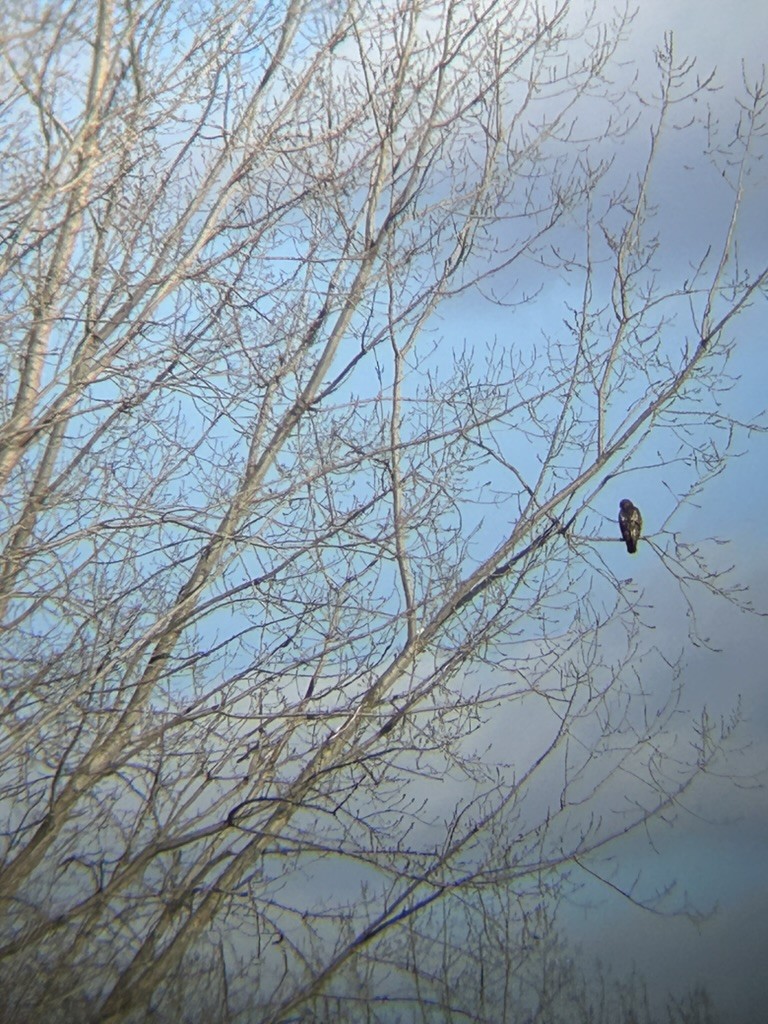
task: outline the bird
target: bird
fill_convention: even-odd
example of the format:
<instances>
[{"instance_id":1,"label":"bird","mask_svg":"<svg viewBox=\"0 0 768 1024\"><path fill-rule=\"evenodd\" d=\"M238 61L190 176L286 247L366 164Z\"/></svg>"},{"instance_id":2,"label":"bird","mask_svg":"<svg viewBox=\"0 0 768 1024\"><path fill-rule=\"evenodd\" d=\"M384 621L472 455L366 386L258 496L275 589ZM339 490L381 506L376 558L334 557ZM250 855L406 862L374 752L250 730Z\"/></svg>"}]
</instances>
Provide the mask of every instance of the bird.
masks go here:
<instances>
[{"instance_id":1,"label":"bird","mask_svg":"<svg viewBox=\"0 0 768 1024\"><path fill-rule=\"evenodd\" d=\"M623 540L625 541L628 553L632 554L636 553L638 541L642 530L642 517L640 511L631 500L625 498L620 501L618 520Z\"/></svg>"}]
</instances>

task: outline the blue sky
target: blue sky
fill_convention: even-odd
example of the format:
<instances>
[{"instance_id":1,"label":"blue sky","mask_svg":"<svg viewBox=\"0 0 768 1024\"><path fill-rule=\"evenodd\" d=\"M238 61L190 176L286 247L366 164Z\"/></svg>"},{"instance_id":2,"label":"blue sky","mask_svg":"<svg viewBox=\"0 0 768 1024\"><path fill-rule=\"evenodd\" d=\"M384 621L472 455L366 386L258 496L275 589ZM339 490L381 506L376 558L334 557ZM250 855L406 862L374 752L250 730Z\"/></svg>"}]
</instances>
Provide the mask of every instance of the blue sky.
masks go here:
<instances>
[{"instance_id":1,"label":"blue sky","mask_svg":"<svg viewBox=\"0 0 768 1024\"><path fill-rule=\"evenodd\" d=\"M617 577L632 576L653 601L652 624L664 646L684 652L685 709L694 715L705 705L712 717L727 716L739 698L745 720L720 778L713 773L701 779L682 804L674 829L661 824L651 827L652 845L645 834L633 836L613 851L616 875L621 881L639 874L639 896L649 896L672 881L702 911L719 905L719 912L698 927L683 919L663 918L641 910L589 879L561 921L571 939L581 944L586 957L601 956L619 973L635 964L658 993L704 981L723 1007L723 1020L747 1024L768 1002L758 951L768 946L768 893L764 882L768 827L765 793L751 784L734 785L764 771L768 720L766 620L699 595L700 628L717 652L693 645L674 583L650 541L642 544L638 557L629 559L618 540L615 516L618 499L629 493L643 509L647 534L657 535L670 504L660 478L679 473L665 465L611 481L573 528L584 539L586 573L601 560ZM639 67L641 82L650 84L654 70L653 51L666 29L675 29L678 51L699 55L702 77L716 64L724 87L712 100L725 119L742 76L742 57L755 75L768 35L768 4L734 3L644 0L623 53ZM736 578L746 584L756 607L768 610L763 522L768 490L764 468L768 452L765 436L745 433L740 457L702 493L699 507L689 506L675 519L675 530L693 543L714 534L731 542L718 551L719 565L736 564ZM564 284L558 283L536 303L511 309L459 298L437 317L436 333L456 348L497 338L500 345L536 343L541 318L553 317L552 333L568 334L562 324ZM766 371L765 302L739 320L739 349L733 367L741 379L737 417L748 423L764 401ZM480 512L486 519L477 549L497 545L500 516L507 530L517 511L489 502ZM676 247L675 224L666 222L664 258L679 265L685 242L694 253L697 247L696 224ZM670 681L649 657L641 681L652 697ZM763 248L768 229L765 209L755 205L751 235ZM681 193L680 179L670 178L669 193L661 196L677 215L691 212L674 202ZM517 265L505 279L502 274L492 285L520 297ZM670 164L686 158L686 134L679 135ZM548 287L552 275L536 265L533 270ZM693 167L692 181L710 181L699 167ZM535 732L537 724L526 717L521 727ZM506 453L516 464L526 453ZM715 219L719 211L712 202L708 212ZM600 120L596 119L595 137L601 139ZM670 331L669 345L680 343ZM707 211L706 196L697 208ZM509 744L509 721L503 734Z\"/></svg>"}]
</instances>

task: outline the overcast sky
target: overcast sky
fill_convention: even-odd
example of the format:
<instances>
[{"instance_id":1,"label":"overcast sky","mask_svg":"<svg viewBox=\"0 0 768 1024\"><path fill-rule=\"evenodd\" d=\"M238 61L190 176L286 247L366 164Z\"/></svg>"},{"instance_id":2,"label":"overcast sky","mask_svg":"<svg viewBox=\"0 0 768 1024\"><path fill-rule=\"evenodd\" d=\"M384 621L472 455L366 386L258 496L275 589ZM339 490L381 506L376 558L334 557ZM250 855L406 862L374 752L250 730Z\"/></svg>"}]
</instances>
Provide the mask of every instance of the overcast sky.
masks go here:
<instances>
[{"instance_id":1,"label":"overcast sky","mask_svg":"<svg viewBox=\"0 0 768 1024\"><path fill-rule=\"evenodd\" d=\"M659 994L703 984L715 999L724 1023L751 1024L763 1019L768 1001L768 974L764 965L768 943L768 885L766 881L766 854L768 850L768 810L765 790L746 779L735 785L733 778L703 778L684 803L690 813L682 813L671 829L653 828L653 848L641 834L613 851L625 876L639 874L639 894L647 895L674 880L676 899L686 897L701 910L716 908L714 915L698 927L687 920L658 917L633 906L620 897L585 880L584 911L575 908L566 915L568 937L580 944L587 959L598 957L618 973L634 964ZM764 783L768 742L768 687L766 683L768 655L765 620L722 607L709 613L706 631L723 652L689 651L685 674L689 706L704 702L715 712L726 710L740 695L745 719L737 734L737 745L726 768L726 775L743 776L761 772ZM768 608L764 542L737 513L735 521L745 529L729 549L758 606ZM764 445L731 469L709 496L725 509L730 501L749 494L749 476L759 472L767 454Z\"/></svg>"},{"instance_id":2,"label":"overcast sky","mask_svg":"<svg viewBox=\"0 0 768 1024\"><path fill-rule=\"evenodd\" d=\"M659 918L631 906L625 899L590 884L583 893L588 912L575 909L567 915L569 937L579 941L587 957L599 956L619 972L635 963L657 993L703 983L715 998L723 1020L733 1024L752 1024L765 1018L768 1001L768 972L765 965L768 948L768 800L765 790L753 786L739 788L721 779L704 779L688 800L689 812L670 830L654 831L655 851L639 835L615 853L633 870L639 870L644 893L675 878L681 895L685 891L700 908L719 906L712 918L697 928L687 921ZM692 707L704 701L714 713L724 713L740 695L745 721L737 737L747 750L733 757L728 767L732 773L764 773L768 764L768 621L720 605L705 609L706 631L721 654L691 648L687 656L686 693ZM727 105L741 80L743 59L751 78L756 78L768 44L768 4L763 0L643 0L633 31L630 47L639 63L651 67L653 47L667 29L674 29L677 52L697 55L701 75L716 67L723 89L716 102ZM754 605L768 611L768 553L764 533L764 510L768 495L768 443L755 436L740 459L705 493L707 523L713 532L732 541L723 554L724 562L736 563L739 578L748 585ZM751 311L740 327L752 335L749 360L758 359L759 364L738 367L754 384L744 391L745 402L764 401L768 364L766 325L768 314L764 302ZM655 574L662 571L649 562L638 573L649 592L653 592ZM701 530L700 515L690 512L687 520L693 530Z\"/></svg>"}]
</instances>

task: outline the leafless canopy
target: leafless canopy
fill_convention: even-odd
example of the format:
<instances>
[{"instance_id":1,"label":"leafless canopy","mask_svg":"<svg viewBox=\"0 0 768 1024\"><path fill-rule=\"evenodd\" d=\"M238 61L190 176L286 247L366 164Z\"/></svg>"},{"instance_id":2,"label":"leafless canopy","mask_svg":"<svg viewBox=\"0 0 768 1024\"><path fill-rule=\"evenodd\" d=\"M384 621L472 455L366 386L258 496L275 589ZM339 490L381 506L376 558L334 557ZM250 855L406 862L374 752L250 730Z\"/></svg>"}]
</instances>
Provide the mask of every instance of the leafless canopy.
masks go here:
<instances>
[{"instance_id":1,"label":"leafless canopy","mask_svg":"<svg viewBox=\"0 0 768 1024\"><path fill-rule=\"evenodd\" d=\"M429 922L439 908L496 906L522 927L567 866L589 865L610 840L667 808L714 755L720 738L706 719L671 741L679 681L663 650L655 660L642 626L649 608L627 574L664 565L669 594L722 586L697 547L680 545L667 516L725 462L736 425L725 365L739 339L733 324L766 291L766 256L748 232L766 106L762 83L749 80L725 128L706 113L711 85L665 41L647 82L619 59L626 15L601 25L559 0L382 0L12 2L4 0L1 43L0 450L0 699L0 984L6 1019L129 1021L182 1002L190 1019L341 1020L343 999L365 990L372 1020L378 996L413 1000L438 1020L448 1000ZM614 517L629 472L645 521L642 551L629 570ZM669 182L685 177L686 204L665 208ZM475 1002L476 1019L506 1019Z\"/></svg>"}]
</instances>

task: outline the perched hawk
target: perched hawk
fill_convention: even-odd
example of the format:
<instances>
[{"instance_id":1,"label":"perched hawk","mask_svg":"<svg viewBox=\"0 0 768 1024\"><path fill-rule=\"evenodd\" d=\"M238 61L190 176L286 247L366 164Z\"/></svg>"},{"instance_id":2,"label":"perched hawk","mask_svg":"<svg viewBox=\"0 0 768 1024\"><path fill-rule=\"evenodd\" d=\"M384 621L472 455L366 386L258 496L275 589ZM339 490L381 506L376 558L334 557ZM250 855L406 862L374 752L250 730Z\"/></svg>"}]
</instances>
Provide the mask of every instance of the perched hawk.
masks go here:
<instances>
[{"instance_id":1,"label":"perched hawk","mask_svg":"<svg viewBox=\"0 0 768 1024\"><path fill-rule=\"evenodd\" d=\"M629 499L621 499L618 521L620 526L622 537L626 544L627 550L631 555L637 552L637 545L642 529L642 519L640 511Z\"/></svg>"}]
</instances>

